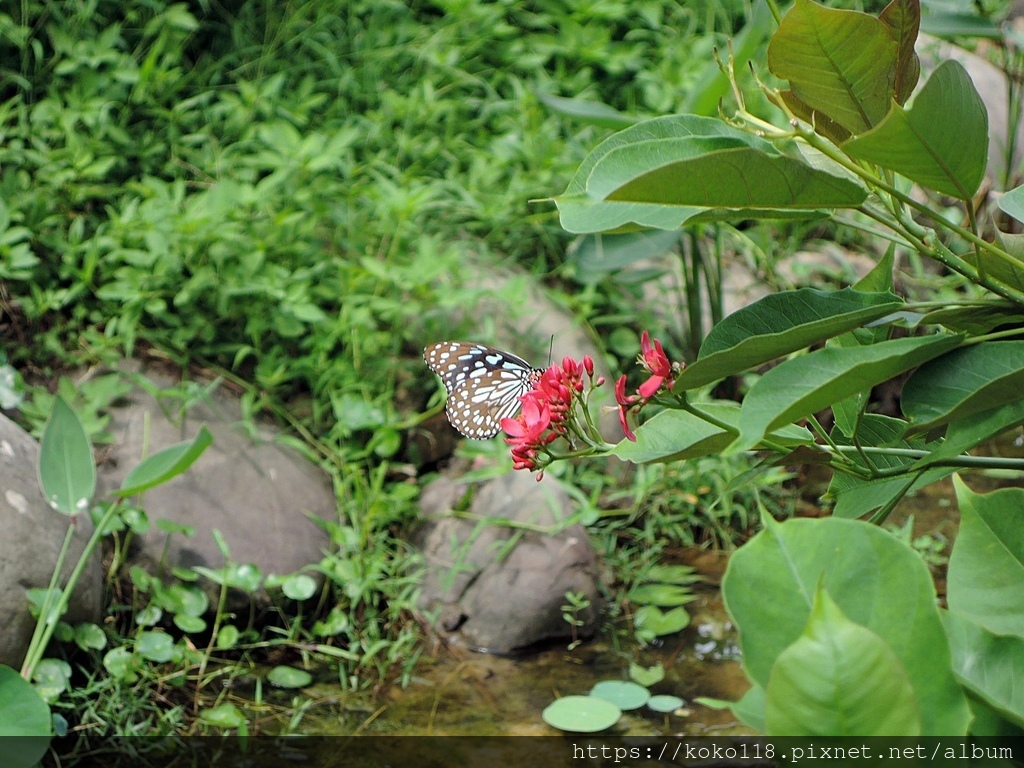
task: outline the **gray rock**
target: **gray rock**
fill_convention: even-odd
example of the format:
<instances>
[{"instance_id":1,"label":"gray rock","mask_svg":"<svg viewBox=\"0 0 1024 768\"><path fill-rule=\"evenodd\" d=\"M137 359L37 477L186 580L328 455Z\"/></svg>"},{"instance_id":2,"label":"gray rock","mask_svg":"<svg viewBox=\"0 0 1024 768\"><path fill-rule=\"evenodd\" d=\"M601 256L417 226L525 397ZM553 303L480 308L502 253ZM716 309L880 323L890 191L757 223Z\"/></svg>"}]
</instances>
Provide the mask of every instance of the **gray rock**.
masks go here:
<instances>
[{"instance_id":1,"label":"gray rock","mask_svg":"<svg viewBox=\"0 0 1024 768\"><path fill-rule=\"evenodd\" d=\"M292 573L311 563L318 563L331 544L327 533L310 518L334 519L337 505L330 481L320 470L289 447L274 443L272 430L261 426L257 437L251 437L244 426L241 408L236 398L216 390L178 417L179 401L160 402L150 393L138 387L124 404L111 409L111 431L117 440L106 461L99 467L98 484L103 491L115 490L143 455L194 437L204 423L214 435L213 443L188 472L145 493L141 504L152 521L163 518L195 528L195 535L186 539L180 533L169 536L154 525L140 540L141 550L132 558L148 569L201 566L216 569L225 564L212 535L215 529L222 533L234 562L257 565L263 575ZM168 375L150 370L144 374L159 389L173 387L178 383ZM212 593L217 586L204 582Z\"/></svg>"},{"instance_id":2,"label":"gray rock","mask_svg":"<svg viewBox=\"0 0 1024 768\"><path fill-rule=\"evenodd\" d=\"M559 524L571 514L568 495L551 477L539 482L528 472L512 472L476 488L442 477L429 485L421 496L421 508L426 520L413 538L426 557L427 569L419 605L432 618L438 632L475 650L503 653L524 649L546 641L573 638L572 630L562 616L566 592L582 593L590 602L590 607L578 614L584 625L576 630L579 637L592 636L598 627L600 599L597 559L585 529L578 523L561 529ZM456 518L449 513L469 493L475 493L465 518Z\"/></svg>"},{"instance_id":3,"label":"gray rock","mask_svg":"<svg viewBox=\"0 0 1024 768\"><path fill-rule=\"evenodd\" d=\"M22 662L36 623L29 612L26 590L48 586L69 526L74 526L74 534L63 572L62 586L81 557L93 527L87 515L79 515L72 519L51 508L40 491L37 478L39 447L36 441L13 422L0 413L0 524L3 532L0 541L0 663L17 668ZM63 619L73 624L84 621L99 622L103 605L103 586L100 558L98 550L90 560L70 598L69 609Z\"/></svg>"}]
</instances>

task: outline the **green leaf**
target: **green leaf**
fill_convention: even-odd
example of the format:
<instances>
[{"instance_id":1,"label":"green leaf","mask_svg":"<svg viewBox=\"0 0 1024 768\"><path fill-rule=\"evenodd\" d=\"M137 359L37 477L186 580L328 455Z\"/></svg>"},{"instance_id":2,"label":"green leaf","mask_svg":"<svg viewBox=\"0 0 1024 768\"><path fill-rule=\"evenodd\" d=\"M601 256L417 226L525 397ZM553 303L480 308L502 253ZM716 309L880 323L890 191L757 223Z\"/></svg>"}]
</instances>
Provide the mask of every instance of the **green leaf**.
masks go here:
<instances>
[{"instance_id":1,"label":"green leaf","mask_svg":"<svg viewBox=\"0 0 1024 768\"><path fill-rule=\"evenodd\" d=\"M943 442L930 455L915 462L914 468L925 467L960 455L984 442L1024 423L1024 401L1017 401L975 414L971 418L951 423L948 427Z\"/></svg>"},{"instance_id":2,"label":"green leaf","mask_svg":"<svg viewBox=\"0 0 1024 768\"><path fill-rule=\"evenodd\" d=\"M91 622L85 622L74 627L74 639L76 644L83 650L101 650L107 646L107 639L102 629L97 625Z\"/></svg>"},{"instance_id":3,"label":"green leaf","mask_svg":"<svg viewBox=\"0 0 1024 768\"><path fill-rule=\"evenodd\" d=\"M685 705L685 701L681 698L677 696L667 695L662 694L651 697L647 702L647 707L654 711L662 713L671 713L681 708Z\"/></svg>"},{"instance_id":4,"label":"green leaf","mask_svg":"<svg viewBox=\"0 0 1024 768\"><path fill-rule=\"evenodd\" d=\"M923 473L912 472L911 467L918 463L911 457L874 453L871 458L871 468L890 471L899 468L907 468L905 474L895 476L866 478L843 473L834 473L825 497L837 500L832 515L843 518L857 518L889 505L892 501L953 473L954 468L938 467ZM876 414L864 414L859 421L856 438L857 444L870 447L889 447L901 449L928 450L932 445L919 438L910 442L903 438L907 424L901 420ZM833 433L832 438L838 445L855 445L852 436ZM849 452L846 457L866 470L870 468L860 454Z\"/></svg>"},{"instance_id":5,"label":"green leaf","mask_svg":"<svg viewBox=\"0 0 1024 768\"><path fill-rule=\"evenodd\" d=\"M960 510L960 525L950 559L947 580L947 598L950 611L956 612L994 633L1024 636L1024 540L1024 527L1020 523L1020 512L1024 507L1024 488L1006 488L986 494L975 494L958 477L954 477L954 486Z\"/></svg>"},{"instance_id":6,"label":"green leaf","mask_svg":"<svg viewBox=\"0 0 1024 768\"><path fill-rule=\"evenodd\" d=\"M143 460L129 473L116 493L122 497L132 496L164 483L185 472L213 442L212 434L204 425L193 440L167 447Z\"/></svg>"},{"instance_id":7,"label":"green leaf","mask_svg":"<svg viewBox=\"0 0 1024 768\"><path fill-rule=\"evenodd\" d=\"M316 594L317 588L317 583L313 578L305 574L295 574L288 577L282 584L282 591L289 598L295 600L306 600Z\"/></svg>"},{"instance_id":8,"label":"green leaf","mask_svg":"<svg viewBox=\"0 0 1024 768\"><path fill-rule=\"evenodd\" d=\"M1006 192L998 197L996 201L999 208L1004 212L1018 221L1024 223L1024 185L1021 185L1011 190Z\"/></svg>"},{"instance_id":9,"label":"green leaf","mask_svg":"<svg viewBox=\"0 0 1024 768\"><path fill-rule=\"evenodd\" d=\"M924 314L920 322L924 324L939 324L954 332L963 332L973 335L981 335L1003 327L1024 325L1024 316L1019 305L1007 301L995 300L981 305L955 306L932 311Z\"/></svg>"},{"instance_id":10,"label":"green leaf","mask_svg":"<svg viewBox=\"0 0 1024 768\"><path fill-rule=\"evenodd\" d=\"M816 209L822 206L856 206L866 198L866 191L849 179L841 179L784 156L770 143L730 127L720 120L689 115L676 115L646 121L613 135L595 148L580 165L563 195L555 199L563 227L572 232L612 232L643 228L674 230L689 221L819 215ZM603 199L611 194L631 196L629 184L634 182L637 193L647 189L664 192L673 205L666 205L645 197L631 201ZM740 190L734 185L738 182L753 185ZM686 199L694 199L694 204L683 204ZM763 171L773 174L761 178ZM753 209L747 204L756 199Z\"/></svg>"},{"instance_id":11,"label":"green leaf","mask_svg":"<svg viewBox=\"0 0 1024 768\"><path fill-rule=\"evenodd\" d=\"M690 617L687 611L680 606L667 611L663 611L655 605L643 605L634 614L633 620L635 629L639 634L648 635L648 639L677 633L690 624Z\"/></svg>"},{"instance_id":12,"label":"green leaf","mask_svg":"<svg viewBox=\"0 0 1024 768\"><path fill-rule=\"evenodd\" d=\"M806 628L802 636L780 654L772 668L766 692L765 712L768 735L803 736L917 736L921 730L913 688L898 657L884 640L868 629L849 620L819 584Z\"/></svg>"},{"instance_id":13,"label":"green leaf","mask_svg":"<svg viewBox=\"0 0 1024 768\"><path fill-rule=\"evenodd\" d=\"M31 768L36 765L48 748L52 732L50 709L31 684L26 681L14 670L9 667L0 665L0 737L18 737L4 739L4 764L13 768Z\"/></svg>"},{"instance_id":14,"label":"green leaf","mask_svg":"<svg viewBox=\"0 0 1024 768\"><path fill-rule=\"evenodd\" d=\"M287 666L276 666L267 673L267 680L277 687L294 689L303 688L311 684L313 679L311 674L306 671Z\"/></svg>"},{"instance_id":15,"label":"green leaf","mask_svg":"<svg viewBox=\"0 0 1024 768\"><path fill-rule=\"evenodd\" d=\"M994 40L1004 40L1005 32L999 24L990 19L969 13L939 12L933 10L922 17L921 22L921 31L932 36L946 38L956 38L969 37L986 38Z\"/></svg>"},{"instance_id":16,"label":"green leaf","mask_svg":"<svg viewBox=\"0 0 1024 768\"><path fill-rule=\"evenodd\" d=\"M671 584L642 584L631 589L626 595L627 599L639 604L654 605L665 607L670 607L684 605L696 599L695 595L690 591L688 587Z\"/></svg>"},{"instance_id":17,"label":"green leaf","mask_svg":"<svg viewBox=\"0 0 1024 768\"><path fill-rule=\"evenodd\" d=\"M144 659L157 663L164 663L170 661L174 656L174 639L165 632L153 631L144 631L139 633L136 643L136 652Z\"/></svg>"},{"instance_id":18,"label":"green leaf","mask_svg":"<svg viewBox=\"0 0 1024 768\"><path fill-rule=\"evenodd\" d=\"M60 395L54 398L53 411L47 423L41 440L38 471L41 490L51 507L65 515L73 515L87 510L95 491L96 481L95 467L90 444L80 417Z\"/></svg>"},{"instance_id":19,"label":"green leaf","mask_svg":"<svg viewBox=\"0 0 1024 768\"><path fill-rule=\"evenodd\" d=\"M890 169L920 184L962 200L970 200L977 191L986 171L988 155L988 117L985 107L966 70L957 61L947 60L936 69L908 109L895 105L886 119L874 129L843 144L843 149L853 157Z\"/></svg>"},{"instance_id":20,"label":"green leaf","mask_svg":"<svg viewBox=\"0 0 1024 768\"><path fill-rule=\"evenodd\" d=\"M765 529L732 556L723 580L723 595L730 615L739 629L745 670L754 685L766 688L778 656L802 636L811 614L813 596L820 583L849 620L875 633L895 652L918 698L923 735L964 734L969 717L967 702L951 673L949 652L936 607L936 594L928 569L915 552L892 535L871 524L834 518L789 520L780 524L765 516Z\"/></svg>"},{"instance_id":21,"label":"green leaf","mask_svg":"<svg viewBox=\"0 0 1024 768\"><path fill-rule=\"evenodd\" d=\"M603 103L560 97L538 92L537 96L540 101L554 111L578 120L584 123L616 130L629 127L640 120L636 117L622 113L610 106Z\"/></svg>"},{"instance_id":22,"label":"green leaf","mask_svg":"<svg viewBox=\"0 0 1024 768\"><path fill-rule=\"evenodd\" d=\"M660 257L679 245L680 234L674 230L667 231L655 230L615 234L601 234L587 235L575 244L568 255L568 261L575 269L574 279L583 283L594 283L604 278L611 272L619 270L638 261Z\"/></svg>"},{"instance_id":23,"label":"green leaf","mask_svg":"<svg viewBox=\"0 0 1024 768\"><path fill-rule=\"evenodd\" d=\"M1024 390L1024 341L992 341L975 344L954 350L923 365L913 373L904 386L901 397L901 409L911 421L913 431L923 432L953 421L962 421L1007 403L1018 403Z\"/></svg>"},{"instance_id":24,"label":"green leaf","mask_svg":"<svg viewBox=\"0 0 1024 768\"><path fill-rule=\"evenodd\" d=\"M543 710L542 718L547 724L564 731L586 733L604 730L615 724L621 716L621 710L611 702L597 697L572 695L559 698Z\"/></svg>"},{"instance_id":25,"label":"green leaf","mask_svg":"<svg viewBox=\"0 0 1024 768\"><path fill-rule=\"evenodd\" d=\"M674 391L693 389L783 356L885 316L902 306L902 299L889 292L864 292L849 288L831 291L803 288L769 295L731 314L715 326L702 343L696 362L684 369L677 379Z\"/></svg>"},{"instance_id":26,"label":"green leaf","mask_svg":"<svg viewBox=\"0 0 1024 768\"><path fill-rule=\"evenodd\" d=\"M837 122L852 134L862 133L880 122L888 112L893 99L898 46L885 24L873 17L860 12L830 9L806 0L798 0L785 16L768 47L768 65L772 74L790 83L793 94L810 108Z\"/></svg>"},{"instance_id":27,"label":"green leaf","mask_svg":"<svg viewBox=\"0 0 1024 768\"><path fill-rule=\"evenodd\" d=\"M220 728L235 729L242 729L247 726L247 722L243 713L236 705L230 703L226 703L214 707L201 710L200 715L200 719L206 723Z\"/></svg>"},{"instance_id":28,"label":"green leaf","mask_svg":"<svg viewBox=\"0 0 1024 768\"><path fill-rule=\"evenodd\" d=\"M921 8L919 0L892 0L879 16L879 20L886 26L891 36L897 43L897 64L895 76L894 97L898 104L904 104L914 90L920 75L920 62L915 50L921 19Z\"/></svg>"},{"instance_id":29,"label":"green leaf","mask_svg":"<svg viewBox=\"0 0 1024 768\"><path fill-rule=\"evenodd\" d=\"M665 676L664 665L660 662L648 668L646 668L631 661L629 668L629 675L631 679L640 685L645 687L649 687L662 681Z\"/></svg>"},{"instance_id":30,"label":"green leaf","mask_svg":"<svg viewBox=\"0 0 1024 768\"><path fill-rule=\"evenodd\" d=\"M811 211L823 208L855 208L865 201L865 192L858 184L814 168L797 159L721 140L681 139L654 144L633 146L614 151L597 164L588 182L587 191L594 199L618 202L694 207L707 211L724 210L743 211L739 218L774 218L774 212L786 210ZM723 212L717 219L732 220L738 218Z\"/></svg>"},{"instance_id":31,"label":"green leaf","mask_svg":"<svg viewBox=\"0 0 1024 768\"><path fill-rule=\"evenodd\" d=\"M800 357L790 359L770 370L756 382L743 401L741 412L741 434L728 452L753 449L773 428L820 411L834 403L880 383L921 364L957 346L963 340L958 336L942 335L927 337L909 337L857 348L825 348Z\"/></svg>"},{"instance_id":32,"label":"green leaf","mask_svg":"<svg viewBox=\"0 0 1024 768\"><path fill-rule=\"evenodd\" d=\"M687 411L667 409L657 414L636 429L636 442L622 440L610 453L622 460L638 464L645 463L685 460L719 453L732 443L739 429L741 409L736 403L700 403L695 406L712 417L733 427L734 431L727 431ZM787 425L771 436L782 444L792 446L813 444L814 440L809 431L802 427Z\"/></svg>"},{"instance_id":33,"label":"green leaf","mask_svg":"<svg viewBox=\"0 0 1024 768\"><path fill-rule=\"evenodd\" d=\"M650 693L647 688L635 682L616 680L607 680L596 683L590 692L590 696L604 699L616 705L622 711L637 709L646 704L650 697Z\"/></svg>"},{"instance_id":34,"label":"green leaf","mask_svg":"<svg viewBox=\"0 0 1024 768\"><path fill-rule=\"evenodd\" d=\"M950 645L954 673L963 686L998 712L1005 719L1013 723L1019 728L1024 728L1024 690L1020 685L1020 672L1024 667L1024 638L1017 636L997 636L962 615L944 610L941 615Z\"/></svg>"}]
</instances>

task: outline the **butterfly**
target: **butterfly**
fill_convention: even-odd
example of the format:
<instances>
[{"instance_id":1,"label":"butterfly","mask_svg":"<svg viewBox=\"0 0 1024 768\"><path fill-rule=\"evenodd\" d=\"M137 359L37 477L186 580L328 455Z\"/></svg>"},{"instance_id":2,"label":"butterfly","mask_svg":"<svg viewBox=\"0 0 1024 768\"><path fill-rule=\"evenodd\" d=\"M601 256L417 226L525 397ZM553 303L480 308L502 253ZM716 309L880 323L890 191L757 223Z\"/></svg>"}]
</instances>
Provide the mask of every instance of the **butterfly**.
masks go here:
<instances>
[{"instance_id":1,"label":"butterfly","mask_svg":"<svg viewBox=\"0 0 1024 768\"><path fill-rule=\"evenodd\" d=\"M521 405L519 398L532 389L539 380L543 370L533 367L516 355L477 343L444 341L429 346L424 349L424 362L442 379L448 394L446 410L449 421L464 436L474 439L487 439L499 433L502 419L513 417Z\"/></svg>"}]
</instances>

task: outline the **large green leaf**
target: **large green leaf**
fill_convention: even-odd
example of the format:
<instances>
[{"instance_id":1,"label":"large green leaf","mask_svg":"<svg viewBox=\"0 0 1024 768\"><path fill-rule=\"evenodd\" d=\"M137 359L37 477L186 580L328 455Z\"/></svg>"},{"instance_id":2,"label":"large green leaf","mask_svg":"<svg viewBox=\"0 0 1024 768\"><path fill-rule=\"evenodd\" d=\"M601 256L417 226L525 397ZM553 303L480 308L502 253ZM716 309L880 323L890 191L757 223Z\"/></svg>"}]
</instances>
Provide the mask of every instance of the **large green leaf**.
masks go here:
<instances>
[{"instance_id":1,"label":"large green leaf","mask_svg":"<svg viewBox=\"0 0 1024 768\"><path fill-rule=\"evenodd\" d=\"M1024 637L1024 527L1021 523L1021 512L1024 508L1024 488L1006 488L987 494L975 494L956 476L954 482L961 517L960 526L950 559L947 578L947 599L950 610L963 615L996 634L1010 634Z\"/></svg>"},{"instance_id":2,"label":"large green leaf","mask_svg":"<svg viewBox=\"0 0 1024 768\"><path fill-rule=\"evenodd\" d=\"M588 193L596 199L633 203L647 203L715 209L741 210L748 219L757 210L770 219L775 210L813 211L820 208L858 207L867 196L859 185L816 169L796 159L744 146L734 146L720 140L715 142L685 138L657 146L632 146L611 153L596 166L588 184Z\"/></svg>"},{"instance_id":3,"label":"large green leaf","mask_svg":"<svg viewBox=\"0 0 1024 768\"><path fill-rule=\"evenodd\" d=\"M804 288L770 295L731 314L715 326L702 343L696 362L685 369L676 381L675 390L681 391L695 388L791 353L890 314L902 305L902 299L889 292L868 293L849 288L832 291Z\"/></svg>"},{"instance_id":4,"label":"large green leaf","mask_svg":"<svg viewBox=\"0 0 1024 768\"><path fill-rule=\"evenodd\" d=\"M30 768L38 763L48 747L52 732L50 709L34 687L10 667L0 665L0 736L3 742L3 763L6 768Z\"/></svg>"},{"instance_id":5,"label":"large green leaf","mask_svg":"<svg viewBox=\"0 0 1024 768\"><path fill-rule=\"evenodd\" d=\"M819 584L804 634L781 653L772 668L766 692L766 726L768 735L799 736L912 736L921 734L921 726L913 687L897 655L883 639L868 629L849 620Z\"/></svg>"},{"instance_id":6,"label":"large green leaf","mask_svg":"<svg viewBox=\"0 0 1024 768\"><path fill-rule=\"evenodd\" d=\"M95 467L88 437L80 417L60 395L54 399L53 411L44 430L40 447L38 472L41 490L50 505L58 511L68 515L78 514L87 510L95 491L96 481Z\"/></svg>"},{"instance_id":7,"label":"large green leaf","mask_svg":"<svg viewBox=\"0 0 1024 768\"><path fill-rule=\"evenodd\" d=\"M735 431L727 431L687 411L668 409L657 414L637 428L635 441L622 440L610 453L622 460L638 463L678 461L719 453L735 439ZM737 403L702 403L696 406L702 411L737 430L740 422L741 409ZM781 444L793 447L814 443L813 437L805 428L792 425L787 425L772 435L772 439Z\"/></svg>"},{"instance_id":8,"label":"large green leaf","mask_svg":"<svg viewBox=\"0 0 1024 768\"><path fill-rule=\"evenodd\" d=\"M927 337L911 337L887 341L868 346L851 348L825 348L800 357L790 359L770 370L756 382L742 403L741 432L737 441L729 448L730 452L748 450L756 446L770 430L822 410L834 403L889 379L946 352L962 342L959 336L940 335Z\"/></svg>"},{"instance_id":9,"label":"large green leaf","mask_svg":"<svg viewBox=\"0 0 1024 768\"><path fill-rule=\"evenodd\" d=\"M1003 718L1024 729L1024 688L1020 684L1024 661L1024 638L1017 636L997 636L960 614L944 611L941 615L950 645L954 673L962 685L997 711Z\"/></svg>"},{"instance_id":10,"label":"large green leaf","mask_svg":"<svg viewBox=\"0 0 1024 768\"><path fill-rule=\"evenodd\" d=\"M899 47L886 24L873 17L860 12L831 9L806 0L798 0L784 17L768 48L768 65L773 74L790 83L793 95L813 111L821 113L855 135L868 130L880 122L890 109L894 93Z\"/></svg>"},{"instance_id":11,"label":"large green leaf","mask_svg":"<svg viewBox=\"0 0 1024 768\"><path fill-rule=\"evenodd\" d=\"M690 221L819 216L821 208L854 207L864 201L867 192L855 182L829 174L783 155L771 143L732 128L719 120L691 115L677 115L646 121L620 132L605 140L584 160L563 194L556 199L563 227L572 232L614 232L639 227L675 229Z\"/></svg>"},{"instance_id":12,"label":"large green leaf","mask_svg":"<svg viewBox=\"0 0 1024 768\"><path fill-rule=\"evenodd\" d=\"M834 518L789 520L781 525L766 517L764 530L731 557L723 582L723 594L728 611L739 629L745 670L756 686L768 687L773 666L784 651L801 637L810 617L813 597L820 583L849 620L875 633L894 651L912 685L920 708L921 731L925 735L964 734L969 717L967 702L951 673L949 652L935 602L935 590L926 566L915 552L892 535L871 524Z\"/></svg>"},{"instance_id":13,"label":"large green leaf","mask_svg":"<svg viewBox=\"0 0 1024 768\"><path fill-rule=\"evenodd\" d=\"M921 366L906 382L901 395L901 408L911 422L915 431L926 431L953 421L961 421L1005 404L1019 402L1024 388L1024 341L990 341L963 347L936 358Z\"/></svg>"},{"instance_id":14,"label":"large green leaf","mask_svg":"<svg viewBox=\"0 0 1024 768\"><path fill-rule=\"evenodd\" d=\"M988 148L988 117L985 107L966 70L957 61L947 60L936 69L920 92L915 96L908 110L895 104L887 118L874 129L844 143L842 148L853 157L885 167L923 185L962 200L968 200L975 194L986 171Z\"/></svg>"}]
</instances>

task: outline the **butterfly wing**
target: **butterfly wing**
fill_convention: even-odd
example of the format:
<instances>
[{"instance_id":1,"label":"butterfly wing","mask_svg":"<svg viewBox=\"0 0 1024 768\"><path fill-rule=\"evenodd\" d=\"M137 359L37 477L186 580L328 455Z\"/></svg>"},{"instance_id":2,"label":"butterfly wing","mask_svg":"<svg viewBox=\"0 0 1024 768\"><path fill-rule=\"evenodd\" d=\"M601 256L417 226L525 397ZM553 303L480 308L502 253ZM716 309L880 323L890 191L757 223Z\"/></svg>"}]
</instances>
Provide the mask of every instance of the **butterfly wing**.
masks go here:
<instances>
[{"instance_id":1,"label":"butterfly wing","mask_svg":"<svg viewBox=\"0 0 1024 768\"><path fill-rule=\"evenodd\" d=\"M462 342L441 342L425 348L424 355L425 364L441 377L448 393L446 410L450 423L464 436L474 439L487 439L499 433L502 418L512 418L520 407L519 398L533 387L541 371L515 355L481 344Z\"/></svg>"}]
</instances>

